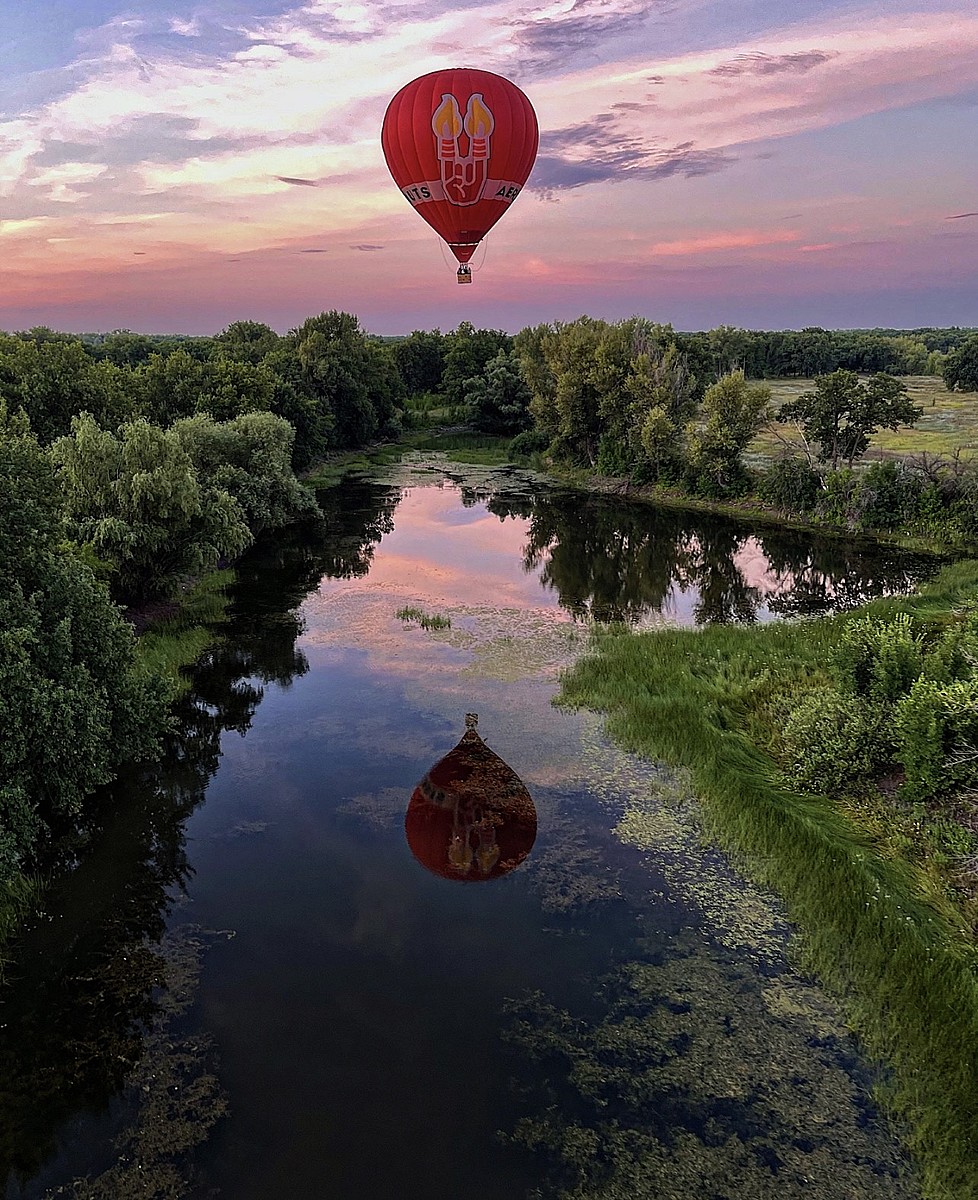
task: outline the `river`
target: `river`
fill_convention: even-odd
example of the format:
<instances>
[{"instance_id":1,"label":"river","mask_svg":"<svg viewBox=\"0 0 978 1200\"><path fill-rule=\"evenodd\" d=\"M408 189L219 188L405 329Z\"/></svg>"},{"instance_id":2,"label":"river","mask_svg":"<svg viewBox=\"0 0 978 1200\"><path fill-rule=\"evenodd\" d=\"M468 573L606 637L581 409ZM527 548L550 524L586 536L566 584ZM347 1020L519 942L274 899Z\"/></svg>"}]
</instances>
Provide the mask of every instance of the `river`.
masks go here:
<instances>
[{"instance_id":1,"label":"river","mask_svg":"<svg viewBox=\"0 0 978 1200\"><path fill-rule=\"evenodd\" d=\"M353 476L321 496L325 520L265 541L241 563L224 640L197 667L163 760L106 789L91 825L64 848L56 881L24 937L4 1000L0 1038L0 1149L7 1164L6 1200L177 1198L356 1200L556 1200L767 1200L913 1197L917 1194L897 1139L868 1098L873 1079L830 1001L791 966L790 933L776 900L745 882L704 839L698 812L681 779L613 748L593 715L553 707L560 671L586 650L589 621L625 621L637 627L803 617L912 587L938 564L896 551L553 490L521 472L466 468L416 454L381 478ZM478 732L529 789L537 827L455 871L404 831L414 786L464 735L466 713L478 713Z\"/></svg>"}]
</instances>

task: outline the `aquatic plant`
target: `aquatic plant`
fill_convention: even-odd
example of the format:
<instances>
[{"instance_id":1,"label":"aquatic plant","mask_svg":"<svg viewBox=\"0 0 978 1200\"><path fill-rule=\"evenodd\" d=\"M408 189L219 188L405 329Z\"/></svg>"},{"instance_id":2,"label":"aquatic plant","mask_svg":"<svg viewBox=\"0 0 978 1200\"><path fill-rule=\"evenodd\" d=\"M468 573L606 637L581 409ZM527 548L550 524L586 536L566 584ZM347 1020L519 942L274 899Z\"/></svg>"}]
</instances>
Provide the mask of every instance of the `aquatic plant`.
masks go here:
<instances>
[{"instance_id":1,"label":"aquatic plant","mask_svg":"<svg viewBox=\"0 0 978 1200\"><path fill-rule=\"evenodd\" d=\"M534 992L510 1003L506 1038L530 1067L516 1081L530 1109L507 1137L545 1156L550 1166L547 1194L563 1200L691 1200L695 1197L736 1197L741 1200L851 1200L885 1195L888 1200L908 1200L920 1196L911 1174L865 1095L858 1067L854 1074L849 1041L824 993L783 968L762 975L737 952L719 950L698 931L686 929L671 937L664 955L651 939L644 956L630 959L602 979L584 1013L561 1009Z\"/></svg>"},{"instance_id":2,"label":"aquatic plant","mask_svg":"<svg viewBox=\"0 0 978 1200\"><path fill-rule=\"evenodd\" d=\"M421 608L405 606L398 610L394 616L406 623L414 623L426 630L438 630L451 628L451 619L440 614L427 614Z\"/></svg>"}]
</instances>

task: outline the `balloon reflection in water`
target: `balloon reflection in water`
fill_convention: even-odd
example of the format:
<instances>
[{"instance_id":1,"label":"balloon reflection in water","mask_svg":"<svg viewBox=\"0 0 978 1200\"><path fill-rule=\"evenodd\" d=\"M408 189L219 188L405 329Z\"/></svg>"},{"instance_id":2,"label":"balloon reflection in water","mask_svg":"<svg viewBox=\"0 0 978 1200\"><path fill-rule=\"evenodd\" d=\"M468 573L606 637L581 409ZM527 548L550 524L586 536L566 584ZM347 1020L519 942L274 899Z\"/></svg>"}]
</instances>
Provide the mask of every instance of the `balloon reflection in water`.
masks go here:
<instances>
[{"instance_id":1,"label":"balloon reflection in water","mask_svg":"<svg viewBox=\"0 0 978 1200\"><path fill-rule=\"evenodd\" d=\"M536 811L530 794L515 772L485 744L476 730L477 715L466 714L466 732L456 746L432 767L412 793L405 820L406 837L413 856L430 872L447 879L470 882L495 879L513 870L527 857L535 841L537 826Z\"/></svg>"}]
</instances>

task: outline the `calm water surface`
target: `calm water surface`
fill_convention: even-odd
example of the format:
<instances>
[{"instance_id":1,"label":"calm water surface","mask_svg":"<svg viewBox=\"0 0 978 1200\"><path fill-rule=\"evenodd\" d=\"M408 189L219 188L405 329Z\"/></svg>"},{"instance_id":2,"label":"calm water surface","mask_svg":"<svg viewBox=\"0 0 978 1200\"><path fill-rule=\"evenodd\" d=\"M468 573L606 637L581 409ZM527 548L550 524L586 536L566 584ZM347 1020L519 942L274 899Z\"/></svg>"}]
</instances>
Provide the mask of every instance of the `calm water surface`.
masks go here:
<instances>
[{"instance_id":1,"label":"calm water surface","mask_svg":"<svg viewBox=\"0 0 978 1200\"><path fill-rule=\"evenodd\" d=\"M353 479L323 496L326 520L259 549L242 566L226 640L200 665L163 763L112 790L24 941L0 1029L0 1148L8 1165L7 1200L71 1196L451 1200L616 1195L680 1198L914 1196L895 1141L866 1100L868 1077L830 1004L786 965L787 931L775 904L743 883L700 839L695 810L674 779L613 749L592 716L552 708L559 670L583 650L588 619L691 624L813 613L912 587L935 563L849 543L746 530L731 523L530 488L521 478L451 479L429 466L379 483ZM466 884L436 876L411 855L403 819L413 787L458 740L471 710L487 743L520 774L535 802L540 832L527 862L501 879ZM451 628L428 631L395 615L405 607L448 616Z\"/></svg>"}]
</instances>

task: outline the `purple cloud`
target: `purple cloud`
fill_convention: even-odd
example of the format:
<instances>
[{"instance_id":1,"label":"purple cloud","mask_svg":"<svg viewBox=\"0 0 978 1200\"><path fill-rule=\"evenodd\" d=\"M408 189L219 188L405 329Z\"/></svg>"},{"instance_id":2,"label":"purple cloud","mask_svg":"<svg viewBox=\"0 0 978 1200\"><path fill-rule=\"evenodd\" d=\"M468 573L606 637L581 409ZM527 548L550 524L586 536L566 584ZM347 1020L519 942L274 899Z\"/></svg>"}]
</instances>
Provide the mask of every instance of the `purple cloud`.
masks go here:
<instances>
[{"instance_id":1,"label":"purple cloud","mask_svg":"<svg viewBox=\"0 0 978 1200\"><path fill-rule=\"evenodd\" d=\"M618 182L628 179L654 180L679 175L690 177L713 173L733 164L737 160L721 149L698 150L691 141L664 147L653 139L647 141L619 132L614 113L603 113L584 123L542 133L539 152L530 188L552 199L552 193L602 182Z\"/></svg>"},{"instance_id":2,"label":"purple cloud","mask_svg":"<svg viewBox=\"0 0 978 1200\"><path fill-rule=\"evenodd\" d=\"M748 75L769 75L787 73L804 73L836 57L837 52L818 50L810 50L772 56L759 51L740 55L710 70L708 74L712 76L729 77Z\"/></svg>"}]
</instances>

